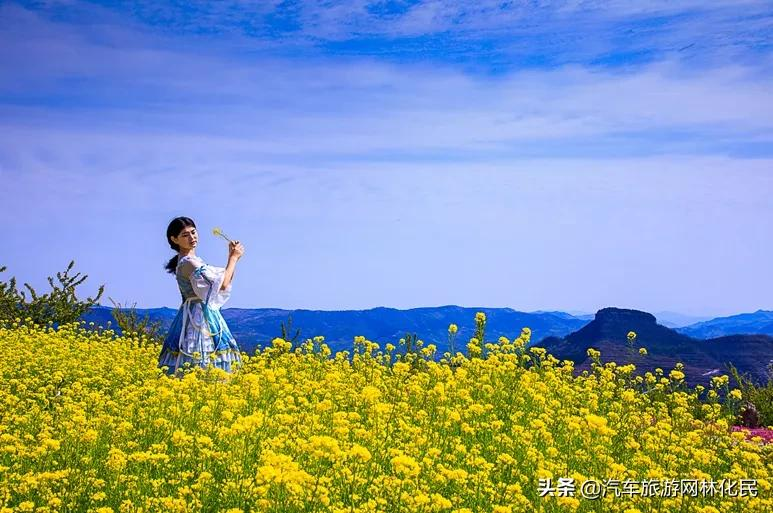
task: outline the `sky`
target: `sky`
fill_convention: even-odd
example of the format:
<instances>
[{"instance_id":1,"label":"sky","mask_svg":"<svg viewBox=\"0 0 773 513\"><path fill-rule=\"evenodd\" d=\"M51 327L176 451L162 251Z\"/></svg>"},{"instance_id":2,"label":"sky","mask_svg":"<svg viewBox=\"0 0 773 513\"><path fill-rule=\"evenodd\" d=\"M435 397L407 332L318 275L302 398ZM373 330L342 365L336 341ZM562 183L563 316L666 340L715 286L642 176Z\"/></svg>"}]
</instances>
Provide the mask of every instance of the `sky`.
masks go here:
<instances>
[{"instance_id":1,"label":"sky","mask_svg":"<svg viewBox=\"0 0 773 513\"><path fill-rule=\"evenodd\" d=\"M607 306L712 317L773 307L773 4L765 1L407 1L89 1L0 2L0 264L9 267L3 275L46 290L46 277L64 269L71 258L89 278L79 290L86 296L105 283L105 298L140 307L179 307L179 290L162 266L173 254L165 239L166 224L177 215L193 217L201 232L198 254L212 265L225 266L227 246L210 232L216 226L244 243L247 252L238 265L229 307L338 310L449 305L591 312Z\"/></svg>"}]
</instances>

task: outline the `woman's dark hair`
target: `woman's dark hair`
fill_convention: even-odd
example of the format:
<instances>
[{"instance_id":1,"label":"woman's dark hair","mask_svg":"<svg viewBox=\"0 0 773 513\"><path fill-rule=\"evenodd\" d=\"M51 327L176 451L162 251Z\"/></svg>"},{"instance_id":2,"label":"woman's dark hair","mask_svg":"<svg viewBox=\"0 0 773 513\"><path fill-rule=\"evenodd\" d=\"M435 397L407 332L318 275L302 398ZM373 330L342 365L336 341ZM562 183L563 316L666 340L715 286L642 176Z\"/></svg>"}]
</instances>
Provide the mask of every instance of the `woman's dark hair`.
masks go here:
<instances>
[{"instance_id":1,"label":"woman's dark hair","mask_svg":"<svg viewBox=\"0 0 773 513\"><path fill-rule=\"evenodd\" d=\"M185 227L196 227L196 226L193 220L187 217L175 217L169 224L167 230L167 241L172 249L179 252L179 245L175 244L171 239L172 236L177 237ZM167 272L174 274L178 263L179 254L177 254L169 260L165 266Z\"/></svg>"}]
</instances>

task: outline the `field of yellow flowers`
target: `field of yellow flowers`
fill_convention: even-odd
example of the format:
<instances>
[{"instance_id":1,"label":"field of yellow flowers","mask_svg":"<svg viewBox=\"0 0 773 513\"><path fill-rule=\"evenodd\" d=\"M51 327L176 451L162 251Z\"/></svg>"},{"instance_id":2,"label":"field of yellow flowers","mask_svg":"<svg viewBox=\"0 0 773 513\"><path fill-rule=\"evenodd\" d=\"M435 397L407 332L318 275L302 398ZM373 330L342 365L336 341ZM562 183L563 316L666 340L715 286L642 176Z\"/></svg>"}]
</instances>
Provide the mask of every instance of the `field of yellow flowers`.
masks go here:
<instances>
[{"instance_id":1,"label":"field of yellow flowers","mask_svg":"<svg viewBox=\"0 0 773 513\"><path fill-rule=\"evenodd\" d=\"M591 373L573 377L571 362L559 362L539 349L527 349L528 328L515 338L482 345L473 340L468 357L457 355L452 363L433 361L431 345L411 356L396 358L397 347L383 347L357 336L352 353L332 354L319 336L294 349L282 340L248 358L240 371L231 376L212 369L189 372L181 379L167 377L156 366L159 347L134 338L67 324L56 330L19 321L0 332L0 511L137 512L215 511L460 512L772 512L773 446L745 440L743 433L731 433L718 404L702 404L679 384L679 375L632 378L632 366L601 365ZM596 500L575 496L540 495L538 479L573 478L578 485L588 479L757 479L757 497L608 495Z\"/></svg>"}]
</instances>

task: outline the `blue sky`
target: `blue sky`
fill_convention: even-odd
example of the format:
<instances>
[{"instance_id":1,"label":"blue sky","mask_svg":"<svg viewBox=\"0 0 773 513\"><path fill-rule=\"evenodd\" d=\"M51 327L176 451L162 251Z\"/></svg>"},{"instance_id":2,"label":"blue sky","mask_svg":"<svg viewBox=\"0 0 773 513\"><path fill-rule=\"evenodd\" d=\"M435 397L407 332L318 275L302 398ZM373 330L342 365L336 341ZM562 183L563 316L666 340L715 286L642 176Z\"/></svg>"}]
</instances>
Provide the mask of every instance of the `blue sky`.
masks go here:
<instances>
[{"instance_id":1,"label":"blue sky","mask_svg":"<svg viewBox=\"0 0 773 513\"><path fill-rule=\"evenodd\" d=\"M0 261L17 279L39 285L73 258L90 277L85 293L106 282L109 297L144 307L177 306L180 292L160 267L172 254L164 239L166 223L177 214L194 217L203 233L198 253L211 263L223 266L227 249L208 232L216 225L246 244L230 306L332 309L458 305L591 311L610 306L711 316L773 308L773 200L773 5L757 1L330 2L87 2L78 0L0 3L0 181L3 192Z\"/></svg>"}]
</instances>

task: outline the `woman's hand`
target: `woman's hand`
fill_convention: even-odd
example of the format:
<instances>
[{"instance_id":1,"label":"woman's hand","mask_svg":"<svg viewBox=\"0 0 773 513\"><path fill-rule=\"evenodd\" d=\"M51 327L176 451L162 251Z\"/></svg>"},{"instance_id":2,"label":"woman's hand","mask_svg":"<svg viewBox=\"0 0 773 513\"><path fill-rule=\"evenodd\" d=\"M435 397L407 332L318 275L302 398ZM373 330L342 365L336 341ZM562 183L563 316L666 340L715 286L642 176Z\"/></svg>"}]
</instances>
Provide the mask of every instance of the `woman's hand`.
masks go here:
<instances>
[{"instance_id":1,"label":"woman's hand","mask_svg":"<svg viewBox=\"0 0 773 513\"><path fill-rule=\"evenodd\" d=\"M244 252L244 246L238 241L231 241L229 244L229 260L239 260L243 256Z\"/></svg>"}]
</instances>

